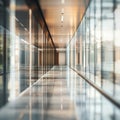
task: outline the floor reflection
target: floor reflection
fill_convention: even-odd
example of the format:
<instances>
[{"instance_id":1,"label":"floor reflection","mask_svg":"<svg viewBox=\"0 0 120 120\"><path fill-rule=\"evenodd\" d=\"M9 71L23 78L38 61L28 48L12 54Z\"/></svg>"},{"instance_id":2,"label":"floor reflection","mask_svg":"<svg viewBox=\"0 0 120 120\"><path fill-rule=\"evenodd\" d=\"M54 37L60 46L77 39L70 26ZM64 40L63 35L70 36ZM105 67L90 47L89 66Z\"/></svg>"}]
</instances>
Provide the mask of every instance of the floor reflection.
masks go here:
<instances>
[{"instance_id":1,"label":"floor reflection","mask_svg":"<svg viewBox=\"0 0 120 120\"><path fill-rule=\"evenodd\" d=\"M46 74L39 80L30 88L25 91L22 95L18 97L14 100L10 102L0 110L0 120L119 120L120 116L120 110L110 102L106 99L92 87L87 83L80 77L77 74L67 67L64 66L62 67L55 66Z\"/></svg>"}]
</instances>

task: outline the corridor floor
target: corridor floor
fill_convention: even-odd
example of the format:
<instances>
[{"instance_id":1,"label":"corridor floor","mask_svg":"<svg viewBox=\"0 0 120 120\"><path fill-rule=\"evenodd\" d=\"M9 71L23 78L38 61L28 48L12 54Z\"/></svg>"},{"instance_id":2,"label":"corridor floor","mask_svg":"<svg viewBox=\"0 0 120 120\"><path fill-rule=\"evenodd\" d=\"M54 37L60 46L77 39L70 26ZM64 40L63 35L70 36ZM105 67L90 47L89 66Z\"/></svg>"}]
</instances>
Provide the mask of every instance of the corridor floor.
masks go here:
<instances>
[{"instance_id":1,"label":"corridor floor","mask_svg":"<svg viewBox=\"0 0 120 120\"><path fill-rule=\"evenodd\" d=\"M0 120L119 120L120 118L120 110L110 102L103 96L87 83L79 76L73 71L69 68L65 66L55 66L48 72L30 88L28 89L21 95L14 100L10 102L0 110Z\"/></svg>"}]
</instances>

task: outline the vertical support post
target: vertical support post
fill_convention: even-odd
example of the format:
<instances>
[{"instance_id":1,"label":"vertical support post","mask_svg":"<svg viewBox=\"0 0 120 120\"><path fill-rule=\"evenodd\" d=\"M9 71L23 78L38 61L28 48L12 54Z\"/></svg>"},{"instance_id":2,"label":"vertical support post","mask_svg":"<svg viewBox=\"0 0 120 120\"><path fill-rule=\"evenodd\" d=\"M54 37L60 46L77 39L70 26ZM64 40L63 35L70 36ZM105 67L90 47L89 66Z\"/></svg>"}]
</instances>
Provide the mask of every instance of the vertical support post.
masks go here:
<instances>
[{"instance_id":1,"label":"vertical support post","mask_svg":"<svg viewBox=\"0 0 120 120\"><path fill-rule=\"evenodd\" d=\"M32 27L32 12L30 8L29 13L29 50L30 54L29 65L29 84L30 88L32 84L31 82L32 74L31 76L32 72L32 29L31 31Z\"/></svg>"},{"instance_id":2,"label":"vertical support post","mask_svg":"<svg viewBox=\"0 0 120 120\"><path fill-rule=\"evenodd\" d=\"M7 96L6 98L7 94L6 81L6 30L4 29L4 35L3 48L3 104L6 104L7 100ZM3 24L5 25L3 25L5 29L6 27L6 1L4 1L4 9L3 7L4 11L4 16L3 20L4 18L4 23Z\"/></svg>"}]
</instances>

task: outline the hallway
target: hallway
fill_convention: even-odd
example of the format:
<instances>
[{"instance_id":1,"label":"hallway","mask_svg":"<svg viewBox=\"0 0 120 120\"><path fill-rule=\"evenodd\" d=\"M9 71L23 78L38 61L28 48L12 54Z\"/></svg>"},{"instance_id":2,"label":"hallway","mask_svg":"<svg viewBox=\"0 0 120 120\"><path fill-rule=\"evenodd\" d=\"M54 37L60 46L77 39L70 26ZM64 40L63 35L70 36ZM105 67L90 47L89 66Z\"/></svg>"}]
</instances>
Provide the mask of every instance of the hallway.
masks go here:
<instances>
[{"instance_id":1,"label":"hallway","mask_svg":"<svg viewBox=\"0 0 120 120\"><path fill-rule=\"evenodd\" d=\"M55 66L43 76L35 83L34 83L32 87L28 89L24 92L18 97L14 100L10 102L4 107L0 110L0 120L103 120L103 118L106 120L119 120L120 116L120 112L118 108L115 106L108 100L92 87L83 79L72 70L69 68L65 66Z\"/></svg>"},{"instance_id":2,"label":"hallway","mask_svg":"<svg viewBox=\"0 0 120 120\"><path fill-rule=\"evenodd\" d=\"M0 120L119 120L120 118L120 0L0 0Z\"/></svg>"}]
</instances>

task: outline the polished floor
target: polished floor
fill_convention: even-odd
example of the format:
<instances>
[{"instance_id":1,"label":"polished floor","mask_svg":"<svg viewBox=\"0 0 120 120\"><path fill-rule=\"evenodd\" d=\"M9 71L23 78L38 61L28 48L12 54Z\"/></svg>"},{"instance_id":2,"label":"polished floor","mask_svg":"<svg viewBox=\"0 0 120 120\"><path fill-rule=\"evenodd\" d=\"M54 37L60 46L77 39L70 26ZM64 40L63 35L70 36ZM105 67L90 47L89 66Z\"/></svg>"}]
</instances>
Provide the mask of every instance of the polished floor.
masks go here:
<instances>
[{"instance_id":1,"label":"polished floor","mask_svg":"<svg viewBox=\"0 0 120 120\"><path fill-rule=\"evenodd\" d=\"M0 110L0 120L120 120L120 109L115 106L108 100L87 83L79 76L73 71L69 68L65 66L55 66L40 79L30 88L26 90L17 98L13 101L10 102Z\"/></svg>"}]
</instances>

